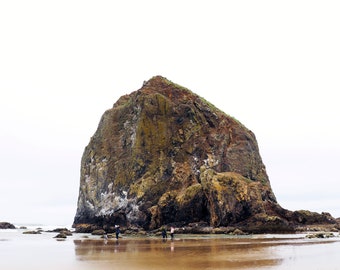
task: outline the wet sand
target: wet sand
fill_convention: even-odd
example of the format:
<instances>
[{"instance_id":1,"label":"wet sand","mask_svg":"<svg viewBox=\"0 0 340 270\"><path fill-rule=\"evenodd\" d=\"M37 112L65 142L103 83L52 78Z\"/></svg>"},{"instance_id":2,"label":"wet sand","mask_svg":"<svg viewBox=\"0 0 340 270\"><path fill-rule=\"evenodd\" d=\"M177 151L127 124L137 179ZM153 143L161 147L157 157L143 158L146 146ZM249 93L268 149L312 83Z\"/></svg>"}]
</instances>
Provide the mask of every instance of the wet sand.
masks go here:
<instances>
[{"instance_id":1,"label":"wet sand","mask_svg":"<svg viewBox=\"0 0 340 270\"><path fill-rule=\"evenodd\" d=\"M89 240L81 234L76 234L63 241L59 241L53 238L57 234L49 233L44 233L40 235L23 235L21 230L10 231L0 231L0 269L12 270L23 269L73 270L88 269L104 270L113 269L122 269L126 270L135 269L174 269L178 270L183 269L288 269L340 269L340 257L338 253L340 249L340 241L339 237L326 239L307 239L302 235L262 235L237 237L217 236L202 236L176 235L175 241L163 241L159 238L138 238L124 237L118 240L112 239L106 240L91 236Z\"/></svg>"}]
</instances>

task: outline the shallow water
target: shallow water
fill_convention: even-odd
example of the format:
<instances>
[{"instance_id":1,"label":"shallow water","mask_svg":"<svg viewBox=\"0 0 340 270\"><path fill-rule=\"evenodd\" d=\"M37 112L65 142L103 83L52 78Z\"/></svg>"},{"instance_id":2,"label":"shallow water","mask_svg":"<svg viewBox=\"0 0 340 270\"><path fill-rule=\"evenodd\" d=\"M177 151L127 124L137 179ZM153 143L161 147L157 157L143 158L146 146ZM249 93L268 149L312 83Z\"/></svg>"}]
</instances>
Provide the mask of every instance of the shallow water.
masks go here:
<instances>
[{"instance_id":1,"label":"shallow water","mask_svg":"<svg viewBox=\"0 0 340 270\"><path fill-rule=\"evenodd\" d=\"M59 269L67 270L86 269L106 270L111 269L149 269L188 269L299 269L340 269L340 257L338 253L340 249L340 238L320 239L307 239L302 235L261 235L241 237L176 235L175 241L168 240L164 242L158 238L138 238L124 237L118 241L114 239L104 240L97 237L84 238L85 235L79 234L69 237L64 241L58 241L54 239L55 233L44 233L40 235L23 235L21 230L0 231L0 269L12 270L23 269L46 269L50 270Z\"/></svg>"}]
</instances>

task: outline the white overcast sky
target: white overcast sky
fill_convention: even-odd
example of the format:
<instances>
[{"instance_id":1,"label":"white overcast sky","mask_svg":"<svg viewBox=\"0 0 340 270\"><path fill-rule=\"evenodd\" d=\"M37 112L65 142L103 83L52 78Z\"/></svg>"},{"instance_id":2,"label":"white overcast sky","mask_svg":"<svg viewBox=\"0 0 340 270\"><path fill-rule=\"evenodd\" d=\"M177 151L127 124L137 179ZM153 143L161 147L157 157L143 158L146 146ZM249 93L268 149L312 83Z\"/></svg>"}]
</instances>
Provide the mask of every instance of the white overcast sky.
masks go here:
<instances>
[{"instance_id":1,"label":"white overcast sky","mask_svg":"<svg viewBox=\"0 0 340 270\"><path fill-rule=\"evenodd\" d=\"M144 81L155 75L161 75L190 89L240 121L256 134L263 162L266 166L273 190L280 205L291 210L306 209L318 212L329 212L336 217L340 216L339 176L340 150L339 100L340 80L340 2L307 0L263 1L198 1L155 1L94 1L2 0L0 4L0 178L0 220L15 223L37 223L49 225L72 224L78 196L81 155L97 127L101 116L122 95L139 89Z\"/></svg>"}]
</instances>

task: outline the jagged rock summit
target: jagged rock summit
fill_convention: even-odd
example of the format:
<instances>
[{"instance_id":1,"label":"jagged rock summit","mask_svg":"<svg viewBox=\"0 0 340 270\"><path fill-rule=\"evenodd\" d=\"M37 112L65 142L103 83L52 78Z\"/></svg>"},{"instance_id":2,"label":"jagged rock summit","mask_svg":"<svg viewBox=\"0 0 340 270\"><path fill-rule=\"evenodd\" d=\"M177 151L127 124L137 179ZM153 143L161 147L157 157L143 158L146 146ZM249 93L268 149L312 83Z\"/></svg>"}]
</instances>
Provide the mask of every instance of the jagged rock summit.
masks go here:
<instances>
[{"instance_id":1,"label":"jagged rock summit","mask_svg":"<svg viewBox=\"0 0 340 270\"><path fill-rule=\"evenodd\" d=\"M85 149L81 163L81 177L77 211L74 221L74 227L80 231L103 228L107 231L113 231L115 223L126 228L142 228L146 230L153 230L169 224L188 228L194 224L204 224L208 227L223 227L234 226L253 232L292 230L293 226L301 222L308 223L312 218L313 222L331 223L335 220L328 214L317 214L306 211L292 212L280 207L272 191L265 167L260 156L257 142L254 134L237 120L227 115L191 91L160 76L156 76L144 83L142 88L128 95L123 96L102 116L98 128Z\"/></svg>"}]
</instances>

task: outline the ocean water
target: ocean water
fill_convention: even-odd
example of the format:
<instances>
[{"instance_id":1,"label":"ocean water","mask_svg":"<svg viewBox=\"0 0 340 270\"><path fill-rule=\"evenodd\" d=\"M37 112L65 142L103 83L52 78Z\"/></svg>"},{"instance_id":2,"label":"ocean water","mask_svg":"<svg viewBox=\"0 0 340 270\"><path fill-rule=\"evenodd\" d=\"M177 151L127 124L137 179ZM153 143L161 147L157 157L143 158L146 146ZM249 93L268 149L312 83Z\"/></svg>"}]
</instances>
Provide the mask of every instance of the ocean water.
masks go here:
<instances>
[{"instance_id":1,"label":"ocean water","mask_svg":"<svg viewBox=\"0 0 340 270\"><path fill-rule=\"evenodd\" d=\"M97 236L81 234L75 234L64 240L58 240L53 238L57 233L44 233L36 235L22 234L23 230L0 230L0 269L12 270L25 269L71 270L90 269L102 270L121 269L127 270L132 269L174 269L178 270L183 269L189 270L206 269L320 269L340 269L340 239L337 234L335 238L321 239L308 239L303 235L259 235L234 237L218 235L175 235L174 241L168 240L164 242L161 238L153 237L141 237L135 238L123 235L119 240L113 239L104 240Z\"/></svg>"}]
</instances>

